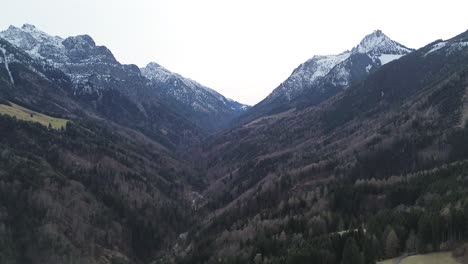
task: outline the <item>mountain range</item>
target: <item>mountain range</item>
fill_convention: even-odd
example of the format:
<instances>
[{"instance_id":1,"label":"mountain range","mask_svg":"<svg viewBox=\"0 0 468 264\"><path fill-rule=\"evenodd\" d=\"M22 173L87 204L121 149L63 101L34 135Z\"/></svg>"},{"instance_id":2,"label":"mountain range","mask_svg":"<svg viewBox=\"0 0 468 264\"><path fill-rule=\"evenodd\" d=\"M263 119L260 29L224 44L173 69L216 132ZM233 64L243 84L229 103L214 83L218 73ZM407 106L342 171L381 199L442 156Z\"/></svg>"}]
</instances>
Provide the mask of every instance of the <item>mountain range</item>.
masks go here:
<instances>
[{"instance_id":1,"label":"mountain range","mask_svg":"<svg viewBox=\"0 0 468 264\"><path fill-rule=\"evenodd\" d=\"M97 46L92 38L86 35L63 38L49 35L32 25L26 24L19 28L12 26L0 33L0 37L8 41L17 47L26 52L40 63L48 64L64 72L71 79L73 86L73 95L97 102L102 99L103 94L115 91L129 97L142 114L148 116L147 110L141 103L158 101L167 108L177 109L188 121L193 123L205 132L211 133L223 128L233 118L243 113L248 107L225 97L213 90L165 69L154 63L150 63L147 67L140 69L135 65L123 65L117 61L110 50L103 46Z\"/></svg>"},{"instance_id":2,"label":"mountain range","mask_svg":"<svg viewBox=\"0 0 468 264\"><path fill-rule=\"evenodd\" d=\"M98 45L87 35L63 38L50 35L27 23L20 28L12 26L0 34L0 263L363 263L373 263L407 254L454 250L462 263L464 244L468 239L468 147L468 100L468 31L447 40L437 40L415 50L393 41L380 30L372 32L353 48L337 55L315 56L303 63L263 101L252 107L230 100L215 91L152 62L143 68L119 63L108 48Z\"/></svg>"}]
</instances>

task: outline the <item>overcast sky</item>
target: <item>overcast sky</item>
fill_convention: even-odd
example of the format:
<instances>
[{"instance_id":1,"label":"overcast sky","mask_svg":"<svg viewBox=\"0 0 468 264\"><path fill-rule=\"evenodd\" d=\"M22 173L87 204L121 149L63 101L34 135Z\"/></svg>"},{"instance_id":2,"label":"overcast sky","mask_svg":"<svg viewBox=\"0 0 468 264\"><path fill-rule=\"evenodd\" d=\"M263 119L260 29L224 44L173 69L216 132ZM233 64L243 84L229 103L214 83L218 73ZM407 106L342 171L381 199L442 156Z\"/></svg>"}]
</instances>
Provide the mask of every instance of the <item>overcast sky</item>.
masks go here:
<instances>
[{"instance_id":1,"label":"overcast sky","mask_svg":"<svg viewBox=\"0 0 468 264\"><path fill-rule=\"evenodd\" d=\"M429 1L407 0L382 1L378 0L340 0L314 1L286 0L282 1L268 0L85 0L4 0L1 4L0 28L5 29L11 24L18 26L28 22L51 34L63 37L80 34L90 34L98 44L107 46L121 63L131 63L143 66L149 62L154 61L173 71L195 80L218 91L224 95L244 103L254 104L260 101L290 75L294 68L315 54L336 54L353 47L367 34L378 28L391 38L409 47L417 48L440 38L449 38L468 29L468 0Z\"/></svg>"}]
</instances>

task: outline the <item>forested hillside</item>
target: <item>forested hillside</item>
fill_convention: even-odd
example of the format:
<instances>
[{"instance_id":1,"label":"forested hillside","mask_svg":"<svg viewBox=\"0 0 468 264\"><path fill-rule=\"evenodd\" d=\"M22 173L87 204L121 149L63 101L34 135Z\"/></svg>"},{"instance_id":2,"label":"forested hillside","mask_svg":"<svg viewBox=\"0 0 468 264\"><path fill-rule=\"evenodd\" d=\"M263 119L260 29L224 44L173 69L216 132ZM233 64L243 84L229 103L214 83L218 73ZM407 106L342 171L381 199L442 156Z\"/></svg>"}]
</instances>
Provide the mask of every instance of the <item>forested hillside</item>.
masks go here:
<instances>
[{"instance_id":1,"label":"forested hillside","mask_svg":"<svg viewBox=\"0 0 468 264\"><path fill-rule=\"evenodd\" d=\"M453 248L467 238L468 209L466 168L466 104L465 100L468 83L468 52L466 43L468 36L466 32L450 40L434 42L378 69L367 78L315 107L289 111L258 119L212 138L202 149L203 155L200 159L207 169L207 188L204 193L207 213L203 222L193 229L185 253L178 255L189 263L213 263L221 260L227 263L244 263L250 261L261 263L373 263L377 260L395 257L405 253L434 251Z\"/></svg>"}]
</instances>

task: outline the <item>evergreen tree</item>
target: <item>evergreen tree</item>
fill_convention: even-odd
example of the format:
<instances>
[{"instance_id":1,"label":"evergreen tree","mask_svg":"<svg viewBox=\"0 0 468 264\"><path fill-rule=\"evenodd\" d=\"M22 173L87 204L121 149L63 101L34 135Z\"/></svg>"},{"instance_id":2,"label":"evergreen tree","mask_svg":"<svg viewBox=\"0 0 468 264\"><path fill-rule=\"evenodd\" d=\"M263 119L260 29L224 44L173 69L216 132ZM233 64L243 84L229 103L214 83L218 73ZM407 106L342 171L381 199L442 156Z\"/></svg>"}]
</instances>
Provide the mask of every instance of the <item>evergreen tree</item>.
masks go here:
<instances>
[{"instance_id":1,"label":"evergreen tree","mask_svg":"<svg viewBox=\"0 0 468 264\"><path fill-rule=\"evenodd\" d=\"M381 247L378 239L374 236L370 237L366 237L364 241L363 248L363 255L365 264L374 264L379 257L380 255L380 249Z\"/></svg>"},{"instance_id":2,"label":"evergreen tree","mask_svg":"<svg viewBox=\"0 0 468 264\"><path fill-rule=\"evenodd\" d=\"M428 215L424 214L419 218L418 225L418 251L423 252L425 252L426 248L426 245L432 241L432 234L431 221Z\"/></svg>"},{"instance_id":3,"label":"evergreen tree","mask_svg":"<svg viewBox=\"0 0 468 264\"><path fill-rule=\"evenodd\" d=\"M354 238L353 237L349 237L346 242L343 251L342 264L364 264L364 259L360 251Z\"/></svg>"},{"instance_id":4,"label":"evergreen tree","mask_svg":"<svg viewBox=\"0 0 468 264\"><path fill-rule=\"evenodd\" d=\"M406 241L406 251L410 253L413 253L417 251L417 237L414 231L412 230L407 240Z\"/></svg>"},{"instance_id":5,"label":"evergreen tree","mask_svg":"<svg viewBox=\"0 0 468 264\"><path fill-rule=\"evenodd\" d=\"M399 251L399 240L394 230L392 229L391 229L386 238L385 243L385 255L390 258L397 256Z\"/></svg>"},{"instance_id":6,"label":"evergreen tree","mask_svg":"<svg viewBox=\"0 0 468 264\"><path fill-rule=\"evenodd\" d=\"M432 246L433 250L439 250L439 248L441 241L441 221L439 216L437 215L433 215L431 218L431 222L432 242Z\"/></svg>"}]
</instances>

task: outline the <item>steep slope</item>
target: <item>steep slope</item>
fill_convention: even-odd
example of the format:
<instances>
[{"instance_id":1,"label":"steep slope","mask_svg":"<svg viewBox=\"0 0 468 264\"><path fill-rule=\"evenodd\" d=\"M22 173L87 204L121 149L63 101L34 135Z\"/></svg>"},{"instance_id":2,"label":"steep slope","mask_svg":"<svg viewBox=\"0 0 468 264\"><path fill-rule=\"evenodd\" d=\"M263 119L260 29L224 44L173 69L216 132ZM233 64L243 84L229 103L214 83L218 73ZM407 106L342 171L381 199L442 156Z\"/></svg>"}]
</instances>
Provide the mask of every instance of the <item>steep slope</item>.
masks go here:
<instances>
[{"instance_id":1,"label":"steep slope","mask_svg":"<svg viewBox=\"0 0 468 264\"><path fill-rule=\"evenodd\" d=\"M72 90L72 85L68 76L61 71L49 65L37 61L21 50L17 48L10 43L0 38L0 50L2 54L0 58L1 65L0 70L1 77L0 82L1 87L0 94L4 100L21 102L35 108L47 113L63 115L72 115L73 112L78 112L80 108L79 104L69 99L68 95Z\"/></svg>"},{"instance_id":2,"label":"steep slope","mask_svg":"<svg viewBox=\"0 0 468 264\"><path fill-rule=\"evenodd\" d=\"M93 105L109 118L115 121L123 119L122 124L134 121L130 115L137 116L138 123L147 122L164 124L162 120L152 115L156 112L172 112L180 116L184 116L186 120L180 123L191 122L205 132L212 132L222 128L234 118L243 113L246 107L236 102L232 102L216 92L177 75L164 70L158 76L157 67L148 67L143 69L143 74L137 66L120 64L106 47L96 45L93 39L87 35L69 37L65 39L48 35L32 25L25 24L20 28L12 26L0 33L0 36L26 52L35 59L58 68L68 75L73 84L73 95L79 97ZM174 131L178 128L161 127L151 127L151 125L145 125L140 130L155 137L163 138L167 136L154 131ZM121 102L117 105L100 105L104 97L113 98L106 101L117 101L122 99L122 95L128 98L131 102ZM176 146L182 139L176 139L177 135L173 135L169 141ZM179 128L183 134L188 134L187 129ZM120 105L129 105L128 110ZM154 76L164 77L159 80Z\"/></svg>"},{"instance_id":3,"label":"steep slope","mask_svg":"<svg viewBox=\"0 0 468 264\"><path fill-rule=\"evenodd\" d=\"M66 38L53 37L39 30L31 25L25 25L21 28L10 26L8 30L1 32L0 36L11 43L21 51L27 53L35 63L47 68L52 68L63 73L68 81L67 86L67 94L88 111L93 112L97 115L126 127L136 129L167 147L173 150L198 141L204 134L200 128L159 98L154 88L149 84L149 80L142 76L137 66L120 64L108 49L102 46L96 46L92 38L86 35Z\"/></svg>"},{"instance_id":4,"label":"steep slope","mask_svg":"<svg viewBox=\"0 0 468 264\"><path fill-rule=\"evenodd\" d=\"M197 262L215 262L220 259L235 262L253 261L254 258L283 263L342 263L343 247L349 235L360 242L359 249L371 263L380 257L392 257L394 253L376 251L386 240L389 230L396 230L400 241L408 239L411 230L420 230L428 217L447 225L446 212L468 216L463 208L468 208L467 183L463 176L467 170L467 152L466 101L468 82L468 31L447 41L437 41L377 69L366 78L317 105L297 111L290 111L258 120L223 133L204 144L204 155L200 155L200 164L205 163L209 185L204 194L203 208L211 212L191 233L187 250L190 260ZM443 239L434 234L433 246L458 240L442 225L439 232L446 234ZM425 249L432 236L417 235ZM371 242L370 249L361 246Z\"/></svg>"},{"instance_id":5,"label":"steep slope","mask_svg":"<svg viewBox=\"0 0 468 264\"><path fill-rule=\"evenodd\" d=\"M250 107L226 98L217 92L194 81L183 77L181 75L173 73L154 62L141 69L142 74L146 77L151 80L152 84L155 85L160 96L164 100L175 106L191 120L196 120L201 127L206 127L210 131L216 131L225 127L235 118L244 113Z\"/></svg>"},{"instance_id":6,"label":"steep slope","mask_svg":"<svg viewBox=\"0 0 468 264\"><path fill-rule=\"evenodd\" d=\"M383 65L402 56L411 52L411 50L396 42L387 37L382 31L377 30L366 36L356 47L350 51L346 51L338 55L316 56L307 61L294 70L290 77L286 80L266 98L258 104L253 107L244 115L240 119L242 124L260 117L278 113L296 107L302 108L318 104L328 98L349 87L349 85L365 78L370 72L374 71Z\"/></svg>"}]
</instances>

